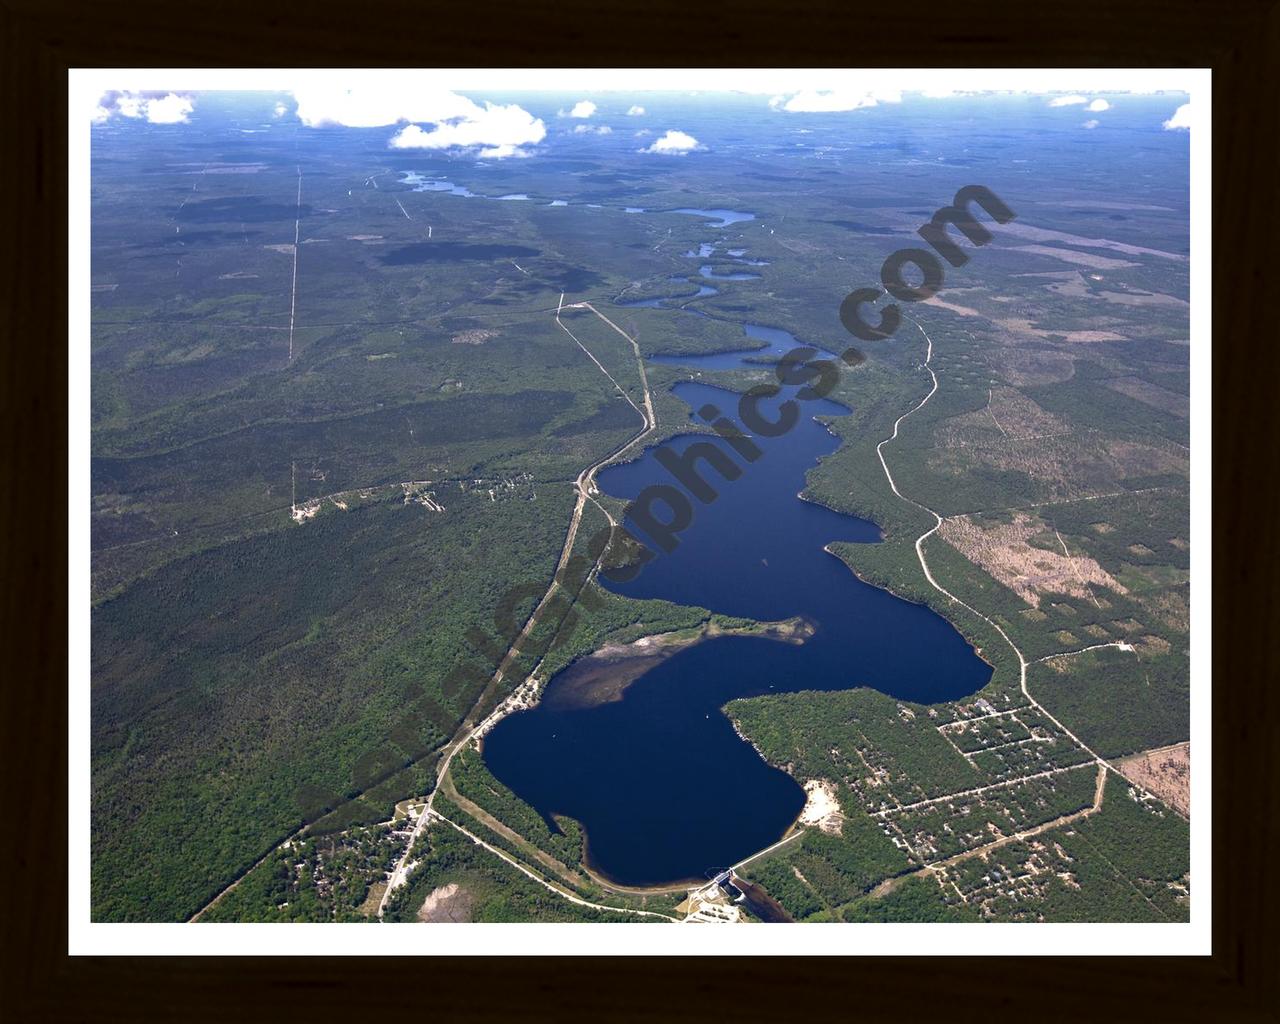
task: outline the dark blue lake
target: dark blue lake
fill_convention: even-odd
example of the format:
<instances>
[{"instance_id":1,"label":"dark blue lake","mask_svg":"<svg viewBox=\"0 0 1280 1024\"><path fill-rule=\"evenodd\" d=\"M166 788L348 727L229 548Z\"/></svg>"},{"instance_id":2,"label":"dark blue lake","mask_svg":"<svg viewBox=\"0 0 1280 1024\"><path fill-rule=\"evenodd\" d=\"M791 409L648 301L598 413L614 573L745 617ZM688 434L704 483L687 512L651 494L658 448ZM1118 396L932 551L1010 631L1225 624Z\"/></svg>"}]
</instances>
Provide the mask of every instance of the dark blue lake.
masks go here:
<instances>
[{"instance_id":1,"label":"dark blue lake","mask_svg":"<svg viewBox=\"0 0 1280 1024\"><path fill-rule=\"evenodd\" d=\"M770 693L871 687L901 699L932 703L966 696L984 686L992 671L949 623L934 613L862 582L824 546L834 541L877 542L880 530L869 521L843 515L799 498L806 471L837 448L837 439L812 416L841 414L844 408L828 401L809 401L794 429L777 439L754 438L765 454L728 482L702 463L702 476L720 495L708 505L694 500L694 519L671 554L659 553L628 584L605 583L617 593L705 607L718 612L764 620L804 616L817 630L802 646L756 637L719 637L681 650L638 677L617 700L585 707L554 698L569 670L552 679L538 708L503 719L485 739L484 758L496 776L544 815L563 814L580 821L587 831L591 867L621 885L652 885L706 877L779 839L805 804L803 789L787 775L769 766L735 732L720 708L732 699ZM599 474L600 487L617 497L633 499L649 484L673 482L649 449L637 460ZM737 394L689 381L674 392L694 410L713 403L737 421ZM792 336L778 331L762 353L720 354L718 367L752 365L744 359L765 354ZM663 444L678 452L707 436L684 435ZM761 406L769 417L787 393ZM629 521L633 534L648 543L642 531Z\"/></svg>"},{"instance_id":2,"label":"dark blue lake","mask_svg":"<svg viewBox=\"0 0 1280 1024\"><path fill-rule=\"evenodd\" d=\"M648 358L650 362L668 365L676 365L695 369L718 370L750 368L759 369L761 363L776 362L800 344L793 335L784 330L755 324L744 324L743 331L746 336L765 345L754 349L740 349L709 354L656 354ZM732 412L737 400L734 396L727 406L721 403L721 407ZM833 415L842 412L843 408L833 406L827 411ZM810 405L808 411L811 415L820 413ZM837 358L828 353L824 353L828 358ZM693 309L688 309L688 313L698 313Z\"/></svg>"},{"instance_id":3,"label":"dark blue lake","mask_svg":"<svg viewBox=\"0 0 1280 1024\"><path fill-rule=\"evenodd\" d=\"M672 212L703 217L716 221L709 226L718 228L741 222L752 221L756 216L752 213L721 209L679 208Z\"/></svg>"}]
</instances>

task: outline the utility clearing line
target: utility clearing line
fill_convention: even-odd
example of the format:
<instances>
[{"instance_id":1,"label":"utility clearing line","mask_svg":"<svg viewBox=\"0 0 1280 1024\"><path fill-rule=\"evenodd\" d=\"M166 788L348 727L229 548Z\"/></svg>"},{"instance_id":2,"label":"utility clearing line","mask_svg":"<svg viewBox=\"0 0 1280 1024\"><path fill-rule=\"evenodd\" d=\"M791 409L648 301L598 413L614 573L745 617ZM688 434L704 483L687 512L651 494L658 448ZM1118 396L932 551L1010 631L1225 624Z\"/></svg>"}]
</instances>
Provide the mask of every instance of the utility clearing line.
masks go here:
<instances>
[{"instance_id":1,"label":"utility clearing line","mask_svg":"<svg viewBox=\"0 0 1280 1024\"><path fill-rule=\"evenodd\" d=\"M991 419L1003 436L1007 438L1010 436L1000 423L996 417L992 405L993 389L989 388L987 411Z\"/></svg>"},{"instance_id":2,"label":"utility clearing line","mask_svg":"<svg viewBox=\"0 0 1280 1024\"><path fill-rule=\"evenodd\" d=\"M192 196L197 190L200 182L207 172L208 163L206 163L194 180L191 191L184 198L178 209L178 213L183 209Z\"/></svg>"},{"instance_id":3,"label":"utility clearing line","mask_svg":"<svg viewBox=\"0 0 1280 1024\"><path fill-rule=\"evenodd\" d=\"M1054 532L1065 556L1071 564L1078 581L1080 582L1097 608L1101 609L1101 606L1096 597L1090 585L1084 578L1080 571L1078 563L1071 556L1063 538L1055 526Z\"/></svg>"},{"instance_id":4,"label":"utility clearing line","mask_svg":"<svg viewBox=\"0 0 1280 1024\"><path fill-rule=\"evenodd\" d=\"M288 361L291 361L293 356L293 343L296 307L297 266L300 235L300 205L302 181L300 166L296 169L298 174L295 227L295 240L293 248L293 264L289 337Z\"/></svg>"},{"instance_id":5,"label":"utility clearing line","mask_svg":"<svg viewBox=\"0 0 1280 1024\"><path fill-rule=\"evenodd\" d=\"M567 308L588 308L627 339L634 353L644 394L644 410L638 406L592 353L561 322L559 314L564 308L562 292L555 317L557 323L604 374L642 418L643 424L634 436L581 472L574 482L577 497L564 544L549 587L504 655L477 703L494 687L499 686L518 658L522 646L540 623L546 607L560 589L566 589L561 579L573 552L582 515L588 500L604 513L611 526L618 525L612 515L593 495L596 472L640 442L656 429L657 423L642 355L637 342L587 303L579 303ZM381 920L391 893L407 881L411 853L430 817L444 818L433 807L434 800L455 756L478 734L483 735L495 720L508 713L503 701L481 721L469 727L444 749L437 771L437 785L427 797L425 808L414 827L403 852L389 876L376 914ZM528 874L532 873L509 857L472 836L474 841L498 854ZM601 551L586 579L598 570L605 553ZM542 664L541 658L529 673L536 676ZM585 902L561 892L575 902ZM449 825L464 831L450 820ZM576 594L569 593L570 600L576 599ZM560 892L556 886L549 886L553 891Z\"/></svg>"},{"instance_id":6,"label":"utility clearing line","mask_svg":"<svg viewBox=\"0 0 1280 1024\"><path fill-rule=\"evenodd\" d=\"M412 220L412 219L403 206L400 200L396 197L395 201L403 214L407 219Z\"/></svg>"}]
</instances>

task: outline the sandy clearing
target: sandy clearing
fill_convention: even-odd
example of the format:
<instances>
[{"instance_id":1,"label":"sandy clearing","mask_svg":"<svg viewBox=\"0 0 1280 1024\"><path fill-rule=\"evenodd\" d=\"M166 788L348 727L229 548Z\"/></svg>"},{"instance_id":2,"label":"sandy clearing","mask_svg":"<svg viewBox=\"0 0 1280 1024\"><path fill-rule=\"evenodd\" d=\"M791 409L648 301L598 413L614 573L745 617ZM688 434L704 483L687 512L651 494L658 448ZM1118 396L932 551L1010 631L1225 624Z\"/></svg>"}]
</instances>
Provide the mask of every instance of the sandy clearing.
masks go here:
<instances>
[{"instance_id":1,"label":"sandy clearing","mask_svg":"<svg viewBox=\"0 0 1280 1024\"><path fill-rule=\"evenodd\" d=\"M955 517L944 520L939 530L943 538L967 558L1035 608L1039 607L1042 596L1051 593L1062 594L1093 601L1092 585L1102 586L1121 594L1127 593L1126 588L1090 556L1033 546L1029 542L1032 537L1046 532L1047 526L1041 519L1016 511L1010 524L997 522L983 526L972 517Z\"/></svg>"},{"instance_id":2,"label":"sandy clearing","mask_svg":"<svg viewBox=\"0 0 1280 1024\"><path fill-rule=\"evenodd\" d=\"M822 832L833 835L841 835L844 818L839 803L835 784L827 780L811 779L803 785L808 798L799 818L799 824L818 827Z\"/></svg>"},{"instance_id":3,"label":"sandy clearing","mask_svg":"<svg viewBox=\"0 0 1280 1024\"><path fill-rule=\"evenodd\" d=\"M1127 340L1125 336L1111 331L1101 330L1048 330L1036 326L1031 319L1014 317L992 320L998 325L1015 334L1042 339L1059 336L1071 343L1082 343L1120 341Z\"/></svg>"},{"instance_id":4,"label":"sandy clearing","mask_svg":"<svg viewBox=\"0 0 1280 1024\"><path fill-rule=\"evenodd\" d=\"M1093 239L1058 231L1040 228L1022 221L1002 225L1001 229L1003 233L1038 242L1055 242L1091 248L1101 248L1135 256L1148 255L1179 262L1186 262L1188 258L1184 255L1141 246L1118 242L1103 238Z\"/></svg>"},{"instance_id":5,"label":"sandy clearing","mask_svg":"<svg viewBox=\"0 0 1280 1024\"><path fill-rule=\"evenodd\" d=\"M976 317L981 317L984 315L977 310L961 305L947 302L935 295L923 300L924 305L931 306L949 311L954 312L960 315Z\"/></svg>"},{"instance_id":6,"label":"sandy clearing","mask_svg":"<svg viewBox=\"0 0 1280 1024\"><path fill-rule=\"evenodd\" d=\"M1135 262L1068 250L1060 249L1049 246L1032 245L1017 247L1012 251L1054 258L1066 263L1084 266L1094 269L1109 270L1137 266Z\"/></svg>"},{"instance_id":7,"label":"sandy clearing","mask_svg":"<svg viewBox=\"0 0 1280 1024\"><path fill-rule=\"evenodd\" d=\"M422 922L433 923L457 923L469 921L473 900L471 894L453 881L435 889L427 896L417 914L417 919Z\"/></svg>"},{"instance_id":8,"label":"sandy clearing","mask_svg":"<svg viewBox=\"0 0 1280 1024\"><path fill-rule=\"evenodd\" d=\"M1144 752L1116 762L1116 767L1125 778L1155 795L1184 817L1190 817L1190 741Z\"/></svg>"},{"instance_id":9,"label":"sandy clearing","mask_svg":"<svg viewBox=\"0 0 1280 1024\"><path fill-rule=\"evenodd\" d=\"M484 329L469 329L452 336L451 341L454 344L479 345L499 335L499 331Z\"/></svg>"}]
</instances>

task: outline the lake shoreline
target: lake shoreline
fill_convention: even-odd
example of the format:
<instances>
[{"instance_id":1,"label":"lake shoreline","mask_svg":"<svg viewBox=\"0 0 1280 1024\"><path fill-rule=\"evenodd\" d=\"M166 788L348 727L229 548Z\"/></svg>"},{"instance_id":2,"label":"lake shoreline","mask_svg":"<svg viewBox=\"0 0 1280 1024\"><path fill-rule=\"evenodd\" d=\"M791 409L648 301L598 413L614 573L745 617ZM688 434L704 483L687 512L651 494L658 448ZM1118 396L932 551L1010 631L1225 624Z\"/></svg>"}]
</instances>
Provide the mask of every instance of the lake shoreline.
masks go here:
<instances>
[{"instance_id":1,"label":"lake shoreline","mask_svg":"<svg viewBox=\"0 0 1280 1024\"><path fill-rule=\"evenodd\" d=\"M641 676L679 651L715 638L732 636L770 639L789 644L802 644L816 632L816 626L802 615L783 620L727 626L722 617L713 615L698 627L645 635L627 643L607 641L599 648L581 656L557 672L541 686L539 699L523 705L522 709L532 707L543 700L560 709L593 707L623 699L626 689ZM548 696L554 684L556 691Z\"/></svg>"}]
</instances>

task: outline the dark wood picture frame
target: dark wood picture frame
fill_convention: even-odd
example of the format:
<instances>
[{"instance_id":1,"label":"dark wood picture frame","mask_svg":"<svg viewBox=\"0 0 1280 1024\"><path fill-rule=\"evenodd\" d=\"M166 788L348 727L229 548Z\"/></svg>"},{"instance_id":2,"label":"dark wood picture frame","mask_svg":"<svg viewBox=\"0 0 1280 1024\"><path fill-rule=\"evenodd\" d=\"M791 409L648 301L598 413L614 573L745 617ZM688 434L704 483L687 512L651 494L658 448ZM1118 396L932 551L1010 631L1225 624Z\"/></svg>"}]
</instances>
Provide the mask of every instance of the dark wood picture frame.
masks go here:
<instances>
[{"instance_id":1,"label":"dark wood picture frame","mask_svg":"<svg viewBox=\"0 0 1280 1024\"><path fill-rule=\"evenodd\" d=\"M552 4L499 2L453 13L395 0L365 8L328 2L294 5L240 1L179 7L144 0L125 6L3 0L0 87L8 145L2 163L7 233L3 307L9 324L0 379L8 531L0 558L5 588L3 745L10 800L5 822L4 977L0 1013L14 1021L224 1019L232 1012L256 1016L419 1014L437 1019L701 1020L722 1014L739 1020L809 1018L982 1019L1013 1012L1040 1019L1273 1020L1280 1018L1273 849L1278 816L1275 602L1277 438L1272 284L1267 277L1277 237L1276 111L1280 109L1280 3L1249 0L1047 4L774 5L757 1L713 9L663 2L623 10L572 0ZM835 959L576 959L72 958L67 955L67 328L67 70L74 67L503 66L532 63L543 66L731 66L1208 67L1213 68L1214 587L1213 686L1213 954L1195 958Z\"/></svg>"}]
</instances>

